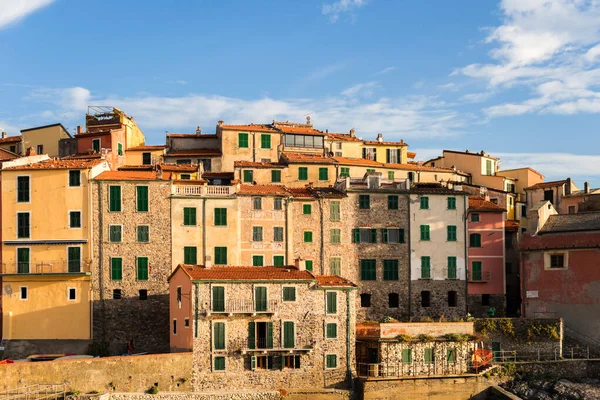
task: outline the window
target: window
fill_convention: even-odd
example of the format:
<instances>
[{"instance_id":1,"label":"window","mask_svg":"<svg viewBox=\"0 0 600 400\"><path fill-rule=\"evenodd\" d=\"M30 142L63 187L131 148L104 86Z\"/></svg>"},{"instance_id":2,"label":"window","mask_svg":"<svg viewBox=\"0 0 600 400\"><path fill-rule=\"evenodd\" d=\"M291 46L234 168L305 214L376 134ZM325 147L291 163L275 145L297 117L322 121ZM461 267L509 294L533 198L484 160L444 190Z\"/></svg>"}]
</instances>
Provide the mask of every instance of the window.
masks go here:
<instances>
[{"instance_id":1,"label":"window","mask_svg":"<svg viewBox=\"0 0 600 400\"><path fill-rule=\"evenodd\" d=\"M122 290L120 289L113 289L113 299L118 300L122 298Z\"/></svg>"},{"instance_id":2,"label":"window","mask_svg":"<svg viewBox=\"0 0 600 400\"><path fill-rule=\"evenodd\" d=\"M470 234L470 247L481 247L481 235L477 233L472 233L474 234Z\"/></svg>"},{"instance_id":3,"label":"window","mask_svg":"<svg viewBox=\"0 0 600 400\"><path fill-rule=\"evenodd\" d=\"M282 210L282 198L276 197L278 198L274 198L274 210Z\"/></svg>"},{"instance_id":4,"label":"window","mask_svg":"<svg viewBox=\"0 0 600 400\"><path fill-rule=\"evenodd\" d=\"M253 209L256 210L261 210L262 208L262 198L260 197L254 197L253 200Z\"/></svg>"},{"instance_id":5,"label":"window","mask_svg":"<svg viewBox=\"0 0 600 400\"><path fill-rule=\"evenodd\" d=\"M337 293L335 292L327 292L326 295L326 313L329 314L336 314L337 312Z\"/></svg>"},{"instance_id":6,"label":"window","mask_svg":"<svg viewBox=\"0 0 600 400\"><path fill-rule=\"evenodd\" d=\"M447 241L457 241L457 227L452 225L448 225L447 228Z\"/></svg>"},{"instance_id":7,"label":"window","mask_svg":"<svg viewBox=\"0 0 600 400\"><path fill-rule=\"evenodd\" d=\"M189 247L184 247L184 264L196 265L197 263L197 247L193 246L187 246Z\"/></svg>"},{"instance_id":8,"label":"window","mask_svg":"<svg viewBox=\"0 0 600 400\"><path fill-rule=\"evenodd\" d=\"M360 299L361 307L362 307L366 308L371 307L371 294L368 294L364 293L360 295Z\"/></svg>"},{"instance_id":9,"label":"window","mask_svg":"<svg viewBox=\"0 0 600 400\"><path fill-rule=\"evenodd\" d=\"M17 149L16 145L11 145L9 148L10 151L14 153L16 153L16 149Z\"/></svg>"},{"instance_id":10,"label":"window","mask_svg":"<svg viewBox=\"0 0 600 400\"><path fill-rule=\"evenodd\" d=\"M362 158L371 160L375 161L376 159L376 148L363 148L362 151Z\"/></svg>"},{"instance_id":11,"label":"window","mask_svg":"<svg viewBox=\"0 0 600 400\"><path fill-rule=\"evenodd\" d=\"M565 266L564 260L565 256L562 254L554 254L550 255L550 268L564 268Z\"/></svg>"},{"instance_id":12,"label":"window","mask_svg":"<svg viewBox=\"0 0 600 400\"><path fill-rule=\"evenodd\" d=\"M370 209L370 195L359 195L359 209Z\"/></svg>"},{"instance_id":13,"label":"window","mask_svg":"<svg viewBox=\"0 0 600 400\"><path fill-rule=\"evenodd\" d=\"M454 256L449 256L447 259L447 278L450 279L457 279L457 258Z\"/></svg>"},{"instance_id":14,"label":"window","mask_svg":"<svg viewBox=\"0 0 600 400\"><path fill-rule=\"evenodd\" d=\"M243 182L246 183L252 183L254 179L253 178L253 170L244 170L243 173Z\"/></svg>"},{"instance_id":15,"label":"window","mask_svg":"<svg viewBox=\"0 0 600 400\"><path fill-rule=\"evenodd\" d=\"M552 189L548 190L545 190L544 193L544 200L546 201L550 201L548 202L553 203L554 195L554 193Z\"/></svg>"},{"instance_id":16,"label":"window","mask_svg":"<svg viewBox=\"0 0 600 400\"><path fill-rule=\"evenodd\" d=\"M448 210L456 210L456 197L448 197L447 200L447 206Z\"/></svg>"},{"instance_id":17,"label":"window","mask_svg":"<svg viewBox=\"0 0 600 400\"><path fill-rule=\"evenodd\" d=\"M123 144L122 143L118 143L118 147L117 148L118 152L118 156L123 156L124 154L123 148Z\"/></svg>"},{"instance_id":18,"label":"window","mask_svg":"<svg viewBox=\"0 0 600 400\"><path fill-rule=\"evenodd\" d=\"M350 177L350 168L348 167L341 167L340 172L340 177Z\"/></svg>"},{"instance_id":19,"label":"window","mask_svg":"<svg viewBox=\"0 0 600 400\"><path fill-rule=\"evenodd\" d=\"M322 136L305 135L287 134L285 136L285 145L288 146L300 147L313 148L323 148L324 141Z\"/></svg>"},{"instance_id":20,"label":"window","mask_svg":"<svg viewBox=\"0 0 600 400\"><path fill-rule=\"evenodd\" d=\"M399 278L398 267L398 260L384 260L383 263L383 280L389 281L390 280L398 280Z\"/></svg>"},{"instance_id":21,"label":"window","mask_svg":"<svg viewBox=\"0 0 600 400\"><path fill-rule=\"evenodd\" d=\"M190 321L189 318L185 318L184 321L184 325L187 329L190 325Z\"/></svg>"},{"instance_id":22,"label":"window","mask_svg":"<svg viewBox=\"0 0 600 400\"><path fill-rule=\"evenodd\" d=\"M330 232L330 243L333 244L340 244L341 242L341 230L339 229L331 229Z\"/></svg>"},{"instance_id":23,"label":"window","mask_svg":"<svg viewBox=\"0 0 600 400\"><path fill-rule=\"evenodd\" d=\"M395 178L395 171L388 171L388 180L393 181Z\"/></svg>"},{"instance_id":24,"label":"window","mask_svg":"<svg viewBox=\"0 0 600 400\"><path fill-rule=\"evenodd\" d=\"M333 339L337 338L337 324L335 323L326 323L326 328L325 326L326 334L326 338L333 338Z\"/></svg>"},{"instance_id":25,"label":"window","mask_svg":"<svg viewBox=\"0 0 600 400\"><path fill-rule=\"evenodd\" d=\"M306 243L310 243L314 240L313 239L312 231L304 231L304 242Z\"/></svg>"},{"instance_id":26,"label":"window","mask_svg":"<svg viewBox=\"0 0 600 400\"><path fill-rule=\"evenodd\" d=\"M283 287L283 301L292 302L296 301L296 288L291 286L286 286L288 287Z\"/></svg>"},{"instance_id":27,"label":"window","mask_svg":"<svg viewBox=\"0 0 600 400\"><path fill-rule=\"evenodd\" d=\"M29 212L18 212L17 215L17 238L30 238L30 216Z\"/></svg>"},{"instance_id":28,"label":"window","mask_svg":"<svg viewBox=\"0 0 600 400\"><path fill-rule=\"evenodd\" d=\"M142 243L146 243L149 242L149 226L147 225L141 225L137 226L137 241Z\"/></svg>"},{"instance_id":29,"label":"window","mask_svg":"<svg viewBox=\"0 0 600 400\"><path fill-rule=\"evenodd\" d=\"M175 319L173 319L173 334L176 335L177 333L177 320Z\"/></svg>"},{"instance_id":30,"label":"window","mask_svg":"<svg viewBox=\"0 0 600 400\"><path fill-rule=\"evenodd\" d=\"M18 176L17 179L17 202L30 202L30 177L26 176Z\"/></svg>"},{"instance_id":31,"label":"window","mask_svg":"<svg viewBox=\"0 0 600 400\"><path fill-rule=\"evenodd\" d=\"M308 168L306 167L299 167L298 170L298 179L302 181L308 180Z\"/></svg>"},{"instance_id":32,"label":"window","mask_svg":"<svg viewBox=\"0 0 600 400\"><path fill-rule=\"evenodd\" d=\"M140 212L148 212L148 186L137 186L136 188L137 200L137 211Z\"/></svg>"},{"instance_id":33,"label":"window","mask_svg":"<svg viewBox=\"0 0 600 400\"><path fill-rule=\"evenodd\" d=\"M120 258L111 258L111 280L122 280L122 259Z\"/></svg>"},{"instance_id":34,"label":"window","mask_svg":"<svg viewBox=\"0 0 600 400\"><path fill-rule=\"evenodd\" d=\"M311 204L303 204L303 213L304 215L308 215L311 214L312 210L312 208Z\"/></svg>"},{"instance_id":35,"label":"window","mask_svg":"<svg viewBox=\"0 0 600 400\"><path fill-rule=\"evenodd\" d=\"M264 257L261 255L254 255L253 257L252 255L253 265L254 266L263 266L264 264Z\"/></svg>"},{"instance_id":36,"label":"window","mask_svg":"<svg viewBox=\"0 0 600 400\"><path fill-rule=\"evenodd\" d=\"M212 160L210 159L198 159L198 164L203 166L204 173L205 172L210 172L211 170L212 164Z\"/></svg>"},{"instance_id":37,"label":"window","mask_svg":"<svg viewBox=\"0 0 600 400\"><path fill-rule=\"evenodd\" d=\"M386 149L386 157L387 163L397 164L400 163L401 159L400 155L402 150L398 149Z\"/></svg>"},{"instance_id":38,"label":"window","mask_svg":"<svg viewBox=\"0 0 600 400\"><path fill-rule=\"evenodd\" d=\"M457 305L457 292L455 291L448 291L448 306L451 307L456 307Z\"/></svg>"},{"instance_id":39,"label":"window","mask_svg":"<svg viewBox=\"0 0 600 400\"><path fill-rule=\"evenodd\" d=\"M215 247L214 250L214 264L217 265L227 265L227 247Z\"/></svg>"},{"instance_id":40,"label":"window","mask_svg":"<svg viewBox=\"0 0 600 400\"><path fill-rule=\"evenodd\" d=\"M412 172L408 172L408 178L410 182L414 182L414 173Z\"/></svg>"},{"instance_id":41,"label":"window","mask_svg":"<svg viewBox=\"0 0 600 400\"><path fill-rule=\"evenodd\" d=\"M480 215L476 213L475 214L471 214L471 222L480 222Z\"/></svg>"},{"instance_id":42,"label":"window","mask_svg":"<svg viewBox=\"0 0 600 400\"><path fill-rule=\"evenodd\" d=\"M271 135L269 134L261 134L261 148L264 149L270 149L271 147Z\"/></svg>"},{"instance_id":43,"label":"window","mask_svg":"<svg viewBox=\"0 0 600 400\"><path fill-rule=\"evenodd\" d=\"M305 260L305 267L307 271L313 271L313 261L311 260Z\"/></svg>"},{"instance_id":44,"label":"window","mask_svg":"<svg viewBox=\"0 0 600 400\"><path fill-rule=\"evenodd\" d=\"M177 165L191 165L191 159L180 159L176 161Z\"/></svg>"},{"instance_id":45,"label":"window","mask_svg":"<svg viewBox=\"0 0 600 400\"><path fill-rule=\"evenodd\" d=\"M283 241L284 231L283 227L274 227L274 239L272 239L276 242L281 242Z\"/></svg>"},{"instance_id":46,"label":"window","mask_svg":"<svg viewBox=\"0 0 600 400\"><path fill-rule=\"evenodd\" d=\"M213 327L213 350L225 350L225 322L214 322Z\"/></svg>"},{"instance_id":47,"label":"window","mask_svg":"<svg viewBox=\"0 0 600 400\"><path fill-rule=\"evenodd\" d=\"M225 357L223 356L215 356L213 357L214 371L224 371L226 368L226 364Z\"/></svg>"},{"instance_id":48,"label":"window","mask_svg":"<svg viewBox=\"0 0 600 400\"><path fill-rule=\"evenodd\" d=\"M68 288L68 301L74 301L77 299L76 292L76 288Z\"/></svg>"},{"instance_id":49,"label":"window","mask_svg":"<svg viewBox=\"0 0 600 400\"><path fill-rule=\"evenodd\" d=\"M382 231L382 242L385 243L404 243L404 229L396 228L383 228Z\"/></svg>"},{"instance_id":50,"label":"window","mask_svg":"<svg viewBox=\"0 0 600 400\"><path fill-rule=\"evenodd\" d=\"M258 242L262 241L263 239L263 228L259 226L254 226L253 229L253 241Z\"/></svg>"},{"instance_id":51,"label":"window","mask_svg":"<svg viewBox=\"0 0 600 400\"><path fill-rule=\"evenodd\" d=\"M225 312L225 288L221 286L212 286L212 312Z\"/></svg>"},{"instance_id":52,"label":"window","mask_svg":"<svg viewBox=\"0 0 600 400\"><path fill-rule=\"evenodd\" d=\"M447 349L447 362L450 363L456 363L456 349L454 348L450 349Z\"/></svg>"},{"instance_id":53,"label":"window","mask_svg":"<svg viewBox=\"0 0 600 400\"><path fill-rule=\"evenodd\" d=\"M397 293L389 293L388 296L388 307L391 308L398 308L399 306L399 294Z\"/></svg>"},{"instance_id":54,"label":"window","mask_svg":"<svg viewBox=\"0 0 600 400\"><path fill-rule=\"evenodd\" d=\"M353 231L353 243L377 243L377 230L370 228L354 228Z\"/></svg>"},{"instance_id":55,"label":"window","mask_svg":"<svg viewBox=\"0 0 600 400\"><path fill-rule=\"evenodd\" d=\"M121 210L121 187L119 186L110 186L109 189L109 211L114 212L120 212Z\"/></svg>"},{"instance_id":56,"label":"window","mask_svg":"<svg viewBox=\"0 0 600 400\"><path fill-rule=\"evenodd\" d=\"M319 180L323 181L327 181L329 179L328 176L328 168L319 168Z\"/></svg>"},{"instance_id":57,"label":"window","mask_svg":"<svg viewBox=\"0 0 600 400\"><path fill-rule=\"evenodd\" d=\"M143 152L145 153L142 153L142 164L145 165L150 165L151 163L151 153L147 152Z\"/></svg>"},{"instance_id":58,"label":"window","mask_svg":"<svg viewBox=\"0 0 600 400\"><path fill-rule=\"evenodd\" d=\"M341 276L341 258L337 257L333 257L331 258L330 259L330 272L329 270L330 275L334 275Z\"/></svg>"},{"instance_id":59,"label":"window","mask_svg":"<svg viewBox=\"0 0 600 400\"><path fill-rule=\"evenodd\" d=\"M421 196L420 199L420 209L429 209L429 198L425 196Z\"/></svg>"},{"instance_id":60,"label":"window","mask_svg":"<svg viewBox=\"0 0 600 400\"><path fill-rule=\"evenodd\" d=\"M521 215L522 217L526 217L527 213L527 206L528 205L525 204L521 205ZM569 213L571 213L570 210Z\"/></svg>"},{"instance_id":61,"label":"window","mask_svg":"<svg viewBox=\"0 0 600 400\"><path fill-rule=\"evenodd\" d=\"M481 281L482 279L482 262L480 261L473 261L472 263L472 267L471 276L473 281Z\"/></svg>"},{"instance_id":62,"label":"window","mask_svg":"<svg viewBox=\"0 0 600 400\"><path fill-rule=\"evenodd\" d=\"M431 266L430 257L428 256L422 256L421 259L421 279L430 279L431 277Z\"/></svg>"},{"instance_id":63,"label":"window","mask_svg":"<svg viewBox=\"0 0 600 400\"><path fill-rule=\"evenodd\" d=\"M68 269L68 273L77 273L81 272L81 247L67 247Z\"/></svg>"},{"instance_id":64,"label":"window","mask_svg":"<svg viewBox=\"0 0 600 400\"><path fill-rule=\"evenodd\" d=\"M148 280L148 272L149 268L148 265L148 258L146 257L137 257L137 280Z\"/></svg>"},{"instance_id":65,"label":"window","mask_svg":"<svg viewBox=\"0 0 600 400\"><path fill-rule=\"evenodd\" d=\"M279 170L272 170L271 173L271 182L276 183L280 183L281 181L281 171Z\"/></svg>"},{"instance_id":66,"label":"window","mask_svg":"<svg viewBox=\"0 0 600 400\"><path fill-rule=\"evenodd\" d=\"M486 175L490 176L491 174L492 176L492 161L490 160L486 160Z\"/></svg>"},{"instance_id":67,"label":"window","mask_svg":"<svg viewBox=\"0 0 600 400\"><path fill-rule=\"evenodd\" d=\"M337 368L337 355L333 354L328 354L324 357L326 357L326 368L328 369L332 369Z\"/></svg>"},{"instance_id":68,"label":"window","mask_svg":"<svg viewBox=\"0 0 600 400\"><path fill-rule=\"evenodd\" d=\"M79 211L70 211L69 214L69 227L72 228L81 228L81 212Z\"/></svg>"},{"instance_id":69,"label":"window","mask_svg":"<svg viewBox=\"0 0 600 400\"><path fill-rule=\"evenodd\" d=\"M148 293L147 289L140 289L138 292L138 298L143 301L148 299ZM186 321L187 322L189 323L189 321L187 318ZM188 326L187 324L186 326Z\"/></svg>"},{"instance_id":70,"label":"window","mask_svg":"<svg viewBox=\"0 0 600 400\"><path fill-rule=\"evenodd\" d=\"M195 226L196 224L196 208L188 207L183 208L184 220L183 225L186 226Z\"/></svg>"},{"instance_id":71,"label":"window","mask_svg":"<svg viewBox=\"0 0 600 400\"><path fill-rule=\"evenodd\" d=\"M92 139L92 147L94 151L95 152L99 153L101 150L101 144L100 139Z\"/></svg>"},{"instance_id":72,"label":"window","mask_svg":"<svg viewBox=\"0 0 600 400\"><path fill-rule=\"evenodd\" d=\"M20 286L20 300L28 300L28 287L26 287L22 286L21 288Z\"/></svg>"},{"instance_id":73,"label":"window","mask_svg":"<svg viewBox=\"0 0 600 400\"><path fill-rule=\"evenodd\" d=\"M361 280L376 280L376 260L374 259L361 259L360 261L361 273Z\"/></svg>"},{"instance_id":74,"label":"window","mask_svg":"<svg viewBox=\"0 0 600 400\"><path fill-rule=\"evenodd\" d=\"M114 243L123 241L122 240L122 226L120 225L109 225L109 241Z\"/></svg>"},{"instance_id":75,"label":"window","mask_svg":"<svg viewBox=\"0 0 600 400\"><path fill-rule=\"evenodd\" d=\"M340 221L340 201L330 201L330 221Z\"/></svg>"},{"instance_id":76,"label":"window","mask_svg":"<svg viewBox=\"0 0 600 400\"><path fill-rule=\"evenodd\" d=\"M70 170L69 173L69 186L72 187L77 187L81 186L81 174L79 170Z\"/></svg>"},{"instance_id":77,"label":"window","mask_svg":"<svg viewBox=\"0 0 600 400\"><path fill-rule=\"evenodd\" d=\"M489 306L490 304L490 295L488 294L482 294L482 300L481 304L484 306Z\"/></svg>"},{"instance_id":78,"label":"window","mask_svg":"<svg viewBox=\"0 0 600 400\"><path fill-rule=\"evenodd\" d=\"M434 353L433 348L425 348L424 351L424 360L425 364L433 364L434 362Z\"/></svg>"},{"instance_id":79,"label":"window","mask_svg":"<svg viewBox=\"0 0 600 400\"><path fill-rule=\"evenodd\" d=\"M180 177L180 179L185 180L189 180L191 179L191 175L189 174L181 174Z\"/></svg>"},{"instance_id":80,"label":"window","mask_svg":"<svg viewBox=\"0 0 600 400\"><path fill-rule=\"evenodd\" d=\"M214 211L214 222L215 226L226 226L227 224L227 209L225 208L215 208Z\"/></svg>"},{"instance_id":81,"label":"window","mask_svg":"<svg viewBox=\"0 0 600 400\"><path fill-rule=\"evenodd\" d=\"M284 321L283 324L283 336L284 348L294 348L295 346L295 326L294 322L290 321Z\"/></svg>"},{"instance_id":82,"label":"window","mask_svg":"<svg viewBox=\"0 0 600 400\"><path fill-rule=\"evenodd\" d=\"M273 257L273 265L276 266L284 266L284 256L282 255L276 255L274 256Z\"/></svg>"},{"instance_id":83,"label":"window","mask_svg":"<svg viewBox=\"0 0 600 400\"><path fill-rule=\"evenodd\" d=\"M178 305L178 309L181 309L182 305L182 287L178 285L176 295L177 296L176 298Z\"/></svg>"},{"instance_id":84,"label":"window","mask_svg":"<svg viewBox=\"0 0 600 400\"><path fill-rule=\"evenodd\" d=\"M249 133L238 133L238 147L241 148L247 148L249 147L248 134Z\"/></svg>"},{"instance_id":85,"label":"window","mask_svg":"<svg viewBox=\"0 0 600 400\"><path fill-rule=\"evenodd\" d=\"M403 349L402 352L402 363L405 364L412 364L412 349Z\"/></svg>"},{"instance_id":86,"label":"window","mask_svg":"<svg viewBox=\"0 0 600 400\"><path fill-rule=\"evenodd\" d=\"M21 274L24 273L29 273L30 269L30 249L28 248L17 248L17 273Z\"/></svg>"},{"instance_id":87,"label":"window","mask_svg":"<svg viewBox=\"0 0 600 400\"><path fill-rule=\"evenodd\" d=\"M398 196L396 195L389 195L388 198L388 209L393 210L398 210Z\"/></svg>"},{"instance_id":88,"label":"window","mask_svg":"<svg viewBox=\"0 0 600 400\"><path fill-rule=\"evenodd\" d=\"M430 292L428 291L422 291L421 294L421 306L424 307L430 307Z\"/></svg>"},{"instance_id":89,"label":"window","mask_svg":"<svg viewBox=\"0 0 600 400\"><path fill-rule=\"evenodd\" d=\"M428 225L421 225L420 228L420 240L423 241L429 241L430 239L430 226Z\"/></svg>"}]
</instances>

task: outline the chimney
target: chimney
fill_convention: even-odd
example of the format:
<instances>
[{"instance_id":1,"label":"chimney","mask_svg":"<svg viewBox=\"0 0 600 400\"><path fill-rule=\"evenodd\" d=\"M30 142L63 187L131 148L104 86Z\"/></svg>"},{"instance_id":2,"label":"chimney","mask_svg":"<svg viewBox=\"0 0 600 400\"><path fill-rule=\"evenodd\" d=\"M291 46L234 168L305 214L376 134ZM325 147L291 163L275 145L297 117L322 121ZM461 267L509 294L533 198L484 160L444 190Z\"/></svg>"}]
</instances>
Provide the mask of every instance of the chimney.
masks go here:
<instances>
[{"instance_id":1,"label":"chimney","mask_svg":"<svg viewBox=\"0 0 600 400\"><path fill-rule=\"evenodd\" d=\"M306 270L306 267L305 260L301 259L302 258L298 258L296 259L295 260L295 267L299 270Z\"/></svg>"},{"instance_id":2,"label":"chimney","mask_svg":"<svg viewBox=\"0 0 600 400\"><path fill-rule=\"evenodd\" d=\"M223 125L224 121L223 120L219 120L217 125L220 127Z\"/></svg>"},{"instance_id":3,"label":"chimney","mask_svg":"<svg viewBox=\"0 0 600 400\"><path fill-rule=\"evenodd\" d=\"M587 194L588 194L590 190L589 186L589 182L585 182L584 185L584 193Z\"/></svg>"},{"instance_id":4,"label":"chimney","mask_svg":"<svg viewBox=\"0 0 600 400\"><path fill-rule=\"evenodd\" d=\"M481 153L482 156L486 156L486 154L484 150L482 150Z\"/></svg>"},{"instance_id":5,"label":"chimney","mask_svg":"<svg viewBox=\"0 0 600 400\"><path fill-rule=\"evenodd\" d=\"M211 269L212 267L212 257L207 255L206 257L205 255L204 268L207 269Z\"/></svg>"},{"instance_id":6,"label":"chimney","mask_svg":"<svg viewBox=\"0 0 600 400\"><path fill-rule=\"evenodd\" d=\"M31 147L27 148L25 156L33 156L37 155L36 151L32 148L34 147Z\"/></svg>"},{"instance_id":7,"label":"chimney","mask_svg":"<svg viewBox=\"0 0 600 400\"><path fill-rule=\"evenodd\" d=\"M78 125L77 128L77 134L81 134L83 130L82 131L82 126Z\"/></svg>"},{"instance_id":8,"label":"chimney","mask_svg":"<svg viewBox=\"0 0 600 400\"><path fill-rule=\"evenodd\" d=\"M468 148L465 152L466 153L468 154L469 152Z\"/></svg>"},{"instance_id":9,"label":"chimney","mask_svg":"<svg viewBox=\"0 0 600 400\"><path fill-rule=\"evenodd\" d=\"M380 132L377 136L377 141L379 142L383 142L383 136Z\"/></svg>"},{"instance_id":10,"label":"chimney","mask_svg":"<svg viewBox=\"0 0 600 400\"><path fill-rule=\"evenodd\" d=\"M572 181L570 177L566 179L565 191L565 195L570 195L571 193L571 189Z\"/></svg>"},{"instance_id":11,"label":"chimney","mask_svg":"<svg viewBox=\"0 0 600 400\"><path fill-rule=\"evenodd\" d=\"M349 134L350 132L350 137L355 137L355 129L353 128L351 130L350 128Z\"/></svg>"},{"instance_id":12,"label":"chimney","mask_svg":"<svg viewBox=\"0 0 600 400\"><path fill-rule=\"evenodd\" d=\"M2 139L6 138L6 132L4 131L2 131L1 135Z\"/></svg>"},{"instance_id":13,"label":"chimney","mask_svg":"<svg viewBox=\"0 0 600 400\"><path fill-rule=\"evenodd\" d=\"M163 173L162 169L160 165L157 165L156 171L156 175L158 180L162 180L163 178Z\"/></svg>"},{"instance_id":14,"label":"chimney","mask_svg":"<svg viewBox=\"0 0 600 400\"><path fill-rule=\"evenodd\" d=\"M200 136L201 134L201 130L200 126L197 126L196 132L196 136Z\"/></svg>"}]
</instances>

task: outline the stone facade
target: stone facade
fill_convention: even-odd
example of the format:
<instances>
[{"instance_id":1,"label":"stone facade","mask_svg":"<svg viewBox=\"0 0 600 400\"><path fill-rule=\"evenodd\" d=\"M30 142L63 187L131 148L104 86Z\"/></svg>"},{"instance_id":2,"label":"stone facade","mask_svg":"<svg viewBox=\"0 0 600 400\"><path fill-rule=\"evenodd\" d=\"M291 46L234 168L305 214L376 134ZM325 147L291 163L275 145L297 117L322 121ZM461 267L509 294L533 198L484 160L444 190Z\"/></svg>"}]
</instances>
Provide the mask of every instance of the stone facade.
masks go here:
<instances>
[{"instance_id":1,"label":"stone facade","mask_svg":"<svg viewBox=\"0 0 600 400\"><path fill-rule=\"evenodd\" d=\"M97 254L92 265L93 321L94 338L98 346L107 346L108 354L121 354L127 352L127 341L133 338L135 352L168 352L169 325L168 288L167 279L171 272L171 221L170 204L171 182L161 180L131 180L126 172L110 172L108 176L100 175L93 186L93 210L94 253ZM121 186L121 212L109 212L109 191L111 186ZM136 206L137 186L148 186L148 212L138 212ZM148 263L147 279L138 275L139 257L147 257ZM139 226L149 226L148 242L138 242L137 231ZM122 278L113 277L112 258L121 259ZM121 242L111 242L111 226L121 226Z\"/></svg>"},{"instance_id":2,"label":"stone facade","mask_svg":"<svg viewBox=\"0 0 600 400\"><path fill-rule=\"evenodd\" d=\"M447 320L454 320L466 317L466 282L463 280L411 280L411 294L412 306L411 310L412 316L415 320L426 318L440 319L442 317ZM425 307L422 303L422 294L423 290L429 292L429 305ZM456 292L456 306L449 306L449 292Z\"/></svg>"},{"instance_id":3,"label":"stone facade","mask_svg":"<svg viewBox=\"0 0 600 400\"><path fill-rule=\"evenodd\" d=\"M504 295L498 294L488 294L487 296L484 294L469 294L467 298L469 314L477 318L482 318L490 316L489 311L492 307L495 311L494 317L502 317L506 316L506 299Z\"/></svg>"}]
</instances>

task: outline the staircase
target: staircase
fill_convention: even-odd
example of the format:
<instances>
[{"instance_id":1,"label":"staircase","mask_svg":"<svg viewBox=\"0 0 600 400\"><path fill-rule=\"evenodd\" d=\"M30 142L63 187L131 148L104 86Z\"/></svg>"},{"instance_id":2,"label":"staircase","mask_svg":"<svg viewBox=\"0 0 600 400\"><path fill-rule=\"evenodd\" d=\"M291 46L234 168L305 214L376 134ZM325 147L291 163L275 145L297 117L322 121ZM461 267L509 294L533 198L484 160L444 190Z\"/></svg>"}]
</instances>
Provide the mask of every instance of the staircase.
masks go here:
<instances>
[{"instance_id":1,"label":"staircase","mask_svg":"<svg viewBox=\"0 0 600 400\"><path fill-rule=\"evenodd\" d=\"M38 384L36 385L31 385L0 392L0 400L64 400L66 397L66 384L56 384L42 385Z\"/></svg>"}]
</instances>

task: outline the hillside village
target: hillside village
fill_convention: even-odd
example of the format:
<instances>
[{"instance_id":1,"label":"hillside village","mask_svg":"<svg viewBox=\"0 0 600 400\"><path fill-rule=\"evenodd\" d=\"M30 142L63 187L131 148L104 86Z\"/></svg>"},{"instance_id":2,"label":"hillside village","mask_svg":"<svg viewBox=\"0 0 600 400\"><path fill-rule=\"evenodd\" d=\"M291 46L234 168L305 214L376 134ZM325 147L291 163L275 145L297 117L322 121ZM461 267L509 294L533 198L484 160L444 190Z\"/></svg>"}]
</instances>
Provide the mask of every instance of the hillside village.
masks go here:
<instances>
[{"instance_id":1,"label":"hillside village","mask_svg":"<svg viewBox=\"0 0 600 400\"><path fill-rule=\"evenodd\" d=\"M550 182L530 167L502 170L499 159L483 151L444 150L437 158L420 161L405 141L388 141L381 135L367 139L353 129L343 133L319 129L310 122L255 121L241 126L218 121L213 132L166 133L164 144L148 144L134 118L113 107L90 107L85 125L72 134L60 124L24 129L20 135L0 138L1 188L1 344L4 358L19 359L34 354L56 353L105 356L132 353L193 353L193 385L197 391L230 388L336 387L360 376L458 375L472 371L476 354L504 357L505 352L526 351L526 345L500 338L474 339L478 326L490 329L488 321L506 317L517 332L530 321L538 321L538 336L528 338L553 353L567 333L593 345L599 339L600 293L597 289L600 240L600 190L578 185L569 178Z\"/></svg>"}]
</instances>

